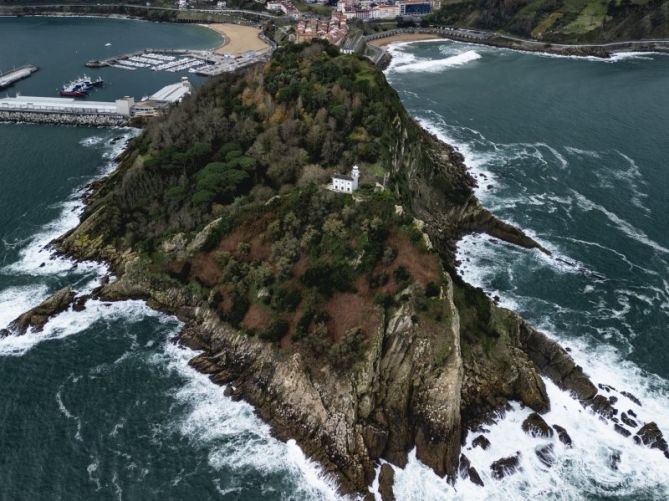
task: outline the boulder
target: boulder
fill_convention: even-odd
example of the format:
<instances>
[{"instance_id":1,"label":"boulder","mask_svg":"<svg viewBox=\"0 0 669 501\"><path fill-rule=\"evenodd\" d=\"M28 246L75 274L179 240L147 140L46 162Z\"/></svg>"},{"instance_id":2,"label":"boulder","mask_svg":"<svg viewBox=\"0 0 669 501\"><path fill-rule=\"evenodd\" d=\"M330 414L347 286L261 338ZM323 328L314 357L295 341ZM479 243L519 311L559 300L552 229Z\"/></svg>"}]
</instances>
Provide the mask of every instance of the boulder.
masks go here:
<instances>
[{"instance_id":1,"label":"boulder","mask_svg":"<svg viewBox=\"0 0 669 501\"><path fill-rule=\"evenodd\" d=\"M30 310L22 314L9 325L10 329L20 334L25 334L29 328L33 328L37 332L41 331L47 322L51 317L68 309L72 303L75 297L75 293L68 287L61 289L42 302L41 304Z\"/></svg>"},{"instance_id":2,"label":"boulder","mask_svg":"<svg viewBox=\"0 0 669 501\"><path fill-rule=\"evenodd\" d=\"M553 436L553 431L550 427L540 415L536 413L532 413L524 420L521 426L524 432L532 436L539 437L547 438Z\"/></svg>"},{"instance_id":3,"label":"boulder","mask_svg":"<svg viewBox=\"0 0 669 501\"><path fill-rule=\"evenodd\" d=\"M470 467L468 470L469 478L472 483L479 486L483 487L485 485L484 484L480 476L477 471L474 467Z\"/></svg>"},{"instance_id":4,"label":"boulder","mask_svg":"<svg viewBox=\"0 0 669 501\"><path fill-rule=\"evenodd\" d=\"M475 448L476 447L480 447L484 450L489 449L487 448L491 445L489 440L483 435L479 435L479 436L475 438L472 442L472 446Z\"/></svg>"},{"instance_id":5,"label":"boulder","mask_svg":"<svg viewBox=\"0 0 669 501\"><path fill-rule=\"evenodd\" d=\"M628 416L625 412L623 412L620 417L622 422L626 425L635 429L638 425L636 421Z\"/></svg>"},{"instance_id":6,"label":"boulder","mask_svg":"<svg viewBox=\"0 0 669 501\"><path fill-rule=\"evenodd\" d=\"M553 425L553 427L557 433L558 434L558 438L562 443L568 447L571 447L573 442L570 436L566 430L566 429L558 425Z\"/></svg>"},{"instance_id":7,"label":"boulder","mask_svg":"<svg viewBox=\"0 0 669 501\"><path fill-rule=\"evenodd\" d=\"M607 398L602 395L596 395L593 399L586 404L590 406L594 412L607 419L612 419L618 412L618 410L614 408L608 398Z\"/></svg>"},{"instance_id":8,"label":"boulder","mask_svg":"<svg viewBox=\"0 0 669 501\"><path fill-rule=\"evenodd\" d=\"M509 475L516 473L520 468L519 462L520 456L520 452L517 452L516 455L503 458L493 462L490 466L491 471L494 478L499 480Z\"/></svg>"},{"instance_id":9,"label":"boulder","mask_svg":"<svg viewBox=\"0 0 669 501\"><path fill-rule=\"evenodd\" d=\"M642 428L640 428L634 438L636 443L640 444L666 452L668 451L667 443L655 422L646 423Z\"/></svg>"},{"instance_id":10,"label":"boulder","mask_svg":"<svg viewBox=\"0 0 669 501\"><path fill-rule=\"evenodd\" d=\"M618 433L625 437L629 437L631 434L631 432L622 426L618 424L614 424L614 430Z\"/></svg>"}]
</instances>

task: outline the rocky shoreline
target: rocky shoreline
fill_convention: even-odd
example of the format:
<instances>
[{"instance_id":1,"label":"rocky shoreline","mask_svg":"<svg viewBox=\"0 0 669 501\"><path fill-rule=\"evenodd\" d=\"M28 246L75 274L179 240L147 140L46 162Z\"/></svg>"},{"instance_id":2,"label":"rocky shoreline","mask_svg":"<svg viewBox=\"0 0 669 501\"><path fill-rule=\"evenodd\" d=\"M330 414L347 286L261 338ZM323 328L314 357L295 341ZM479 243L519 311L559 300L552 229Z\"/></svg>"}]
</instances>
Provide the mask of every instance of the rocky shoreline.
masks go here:
<instances>
[{"instance_id":1,"label":"rocky shoreline","mask_svg":"<svg viewBox=\"0 0 669 501\"><path fill-rule=\"evenodd\" d=\"M120 157L120 167L106 179L95 184L80 225L53 243L60 252L76 259L109 262L117 279L99 286L94 295L108 301L143 299L151 307L177 316L185 324L178 341L201 352L190 362L233 397L248 401L281 439L294 438L303 450L337 478L342 492L373 498L368 489L375 478L380 459L399 467L406 466L408 453L415 448L418 459L448 480L482 483L480 475L460 449L468 433L503 412L515 400L535 411L522 427L529 436L556 436L565 444L572 441L562 423L547 423L540 416L551 408L542 376L547 378L637 442L663 450L669 456L666 443L653 423L637 423L629 412L619 414L611 388L596 387L565 349L510 311L497 306L492 299L462 281L456 272L455 251L460 237L478 231L537 252L548 252L518 229L497 219L480 205L473 193L474 181L467 172L462 155L421 128L403 109L388 126L395 140L390 149L387 168L405 202L399 209L410 213L441 259L444 277L434 299L442 312L438 323L425 327L418 321L422 291L412 285L397 291L394 310L381 310L381 320L371 334L360 361L347 371L307 358L301 353L250 335L222 320L208 301L172 277L158 276L135 247L118 245L109 236L108 210L117 216L123 203L132 204L166 188L160 182L146 177L130 149ZM165 238L159 246L166 260L183 265L185 256L198 256L212 239L218 223L215 219L193 234L182 233ZM66 307L85 307L85 301L66 289L16 320L13 327L19 335L21 326L37 326ZM489 465L494 478L515 473L520 458L510 455ZM393 468L380 467L382 499L392 499ZM538 458L549 462L550 450L544 450ZM482 434L476 445L486 448L486 439ZM173 275L184 275L182 265Z\"/></svg>"},{"instance_id":2,"label":"rocky shoreline","mask_svg":"<svg viewBox=\"0 0 669 501\"><path fill-rule=\"evenodd\" d=\"M11 122L59 125L69 125L93 127L117 127L127 125L127 118L120 116L92 115L87 114L51 113L39 113L8 111L0 111L0 122Z\"/></svg>"}]
</instances>

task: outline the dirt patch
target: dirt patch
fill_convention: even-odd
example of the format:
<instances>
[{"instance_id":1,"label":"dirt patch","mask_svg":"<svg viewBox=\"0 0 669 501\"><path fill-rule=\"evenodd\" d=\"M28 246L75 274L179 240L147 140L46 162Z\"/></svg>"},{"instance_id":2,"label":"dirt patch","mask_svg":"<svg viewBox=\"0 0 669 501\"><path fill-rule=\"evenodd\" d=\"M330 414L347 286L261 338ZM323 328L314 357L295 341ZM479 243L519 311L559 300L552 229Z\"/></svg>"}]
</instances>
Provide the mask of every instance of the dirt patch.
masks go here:
<instances>
[{"instance_id":1,"label":"dirt patch","mask_svg":"<svg viewBox=\"0 0 669 501\"><path fill-rule=\"evenodd\" d=\"M371 297L352 293L336 293L328 302L324 308L330 317L328 324L328 329L336 342L343 338L347 331L357 327L361 328L366 336L371 335L378 327L380 319L379 312Z\"/></svg>"},{"instance_id":2,"label":"dirt patch","mask_svg":"<svg viewBox=\"0 0 669 501\"><path fill-rule=\"evenodd\" d=\"M205 286L212 288L218 283L221 277L221 272L217 263L211 254L202 254L195 257L191 262L190 277L196 280Z\"/></svg>"},{"instance_id":3,"label":"dirt patch","mask_svg":"<svg viewBox=\"0 0 669 501\"><path fill-rule=\"evenodd\" d=\"M252 303L241 324L246 328L258 331L266 328L270 325L272 318L271 313L256 303Z\"/></svg>"},{"instance_id":4,"label":"dirt patch","mask_svg":"<svg viewBox=\"0 0 669 501\"><path fill-rule=\"evenodd\" d=\"M437 255L433 253L423 253L403 235L392 234L387 243L397 251L397 257L390 267L389 272L391 274L400 266L404 266L410 273L414 281L424 287L430 282L441 283L441 267Z\"/></svg>"}]
</instances>

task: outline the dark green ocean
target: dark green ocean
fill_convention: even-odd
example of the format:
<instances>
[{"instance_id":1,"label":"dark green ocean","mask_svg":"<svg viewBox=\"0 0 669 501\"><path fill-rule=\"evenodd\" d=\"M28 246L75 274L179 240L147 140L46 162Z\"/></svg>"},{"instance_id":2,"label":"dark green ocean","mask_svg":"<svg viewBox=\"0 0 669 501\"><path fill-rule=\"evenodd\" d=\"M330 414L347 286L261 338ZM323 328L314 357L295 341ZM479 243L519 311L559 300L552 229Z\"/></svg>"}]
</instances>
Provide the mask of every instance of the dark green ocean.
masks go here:
<instances>
[{"instance_id":1,"label":"dark green ocean","mask_svg":"<svg viewBox=\"0 0 669 501\"><path fill-rule=\"evenodd\" d=\"M461 274L565 344L595 382L613 386L620 410L633 409L640 423L653 420L669 434L669 339L666 333L669 315L669 128L669 56L625 54L610 62L535 55L443 42L395 46L393 65L385 72L412 114L430 130L460 148L480 184L478 193L485 206L503 219L517 224L554 252L551 258L478 236L467 237L460 245ZM317 466L306 459L295 444L276 441L248 405L226 398L222 389L186 366L193 353L175 346L169 340L179 329L178 321L149 310L142 302L110 303L91 301L83 313L66 312L51 320L43 333L0 339L0 500L83 499L332 499L333 490ZM45 244L76 224L85 183L108 172L132 130L0 124L0 328L65 284L81 292L94 288L106 271L103 266L53 258ZM528 438L519 427L529 410L516 407L489 430L490 450L470 449L471 435L464 450L487 484L482 489L465 482L449 486L414 459L397 474L396 496L400 500L473 499L609 499L640 500L669 498L669 461L658 452L635 445L547 382L553 405L546 421L566 427L575 442L570 450L554 439L556 463L548 469L533 452L547 440ZM85 60L147 47L205 48L220 44L218 36L203 27L85 18L0 18L0 70L26 62L40 66L40 71L8 91L51 96L62 83L83 73ZM109 84L93 96L102 100L130 94L138 98L177 80L181 74L109 69L88 72L94 77L100 74ZM488 466L493 460L521 451L522 472L499 481L491 480ZM619 392L628 390L643 401L640 407Z\"/></svg>"}]
</instances>

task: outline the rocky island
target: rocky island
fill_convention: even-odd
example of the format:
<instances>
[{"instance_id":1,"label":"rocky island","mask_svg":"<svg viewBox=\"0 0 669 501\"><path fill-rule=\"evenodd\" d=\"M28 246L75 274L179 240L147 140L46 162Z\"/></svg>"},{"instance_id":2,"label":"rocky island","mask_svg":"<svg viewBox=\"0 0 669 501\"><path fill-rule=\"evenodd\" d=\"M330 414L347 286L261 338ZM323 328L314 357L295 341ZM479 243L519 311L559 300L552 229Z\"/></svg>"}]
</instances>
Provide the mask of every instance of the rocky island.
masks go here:
<instances>
[{"instance_id":1,"label":"rocky island","mask_svg":"<svg viewBox=\"0 0 669 501\"><path fill-rule=\"evenodd\" d=\"M543 375L629 435L640 425L628 417L618 423L615 401L599 391L563 348L457 276L455 250L458 239L470 232L487 233L502 241L545 252L538 243L485 210L473 194L474 183L459 153L424 130L412 120L378 68L359 56L344 56L325 42L280 47L267 64L213 79L132 142L114 174L93 184L80 225L53 243L59 251L82 260L109 262L114 276L95 293L106 300L144 299L154 308L176 315L185 324L178 341L201 352L190 364L227 388L229 395L249 401L280 438L292 438L338 480L342 492L367 496L381 460L403 467L412 448L422 462L452 481L482 481L461 450L463 438L514 399L534 411L522 426L529 435L557 435L564 444L571 442L567 429L540 416L550 408ZM68 307L85 308L85 301L68 289L22 316L14 326L19 331L44 324L49 315ZM348 172L355 163L361 167L360 189L352 194L336 193L326 188L331 173ZM667 445L654 423L646 423L631 440L667 451ZM519 460L513 455L489 465L496 479L513 472ZM393 469L380 467L380 490L386 500L392 498ZM538 458L550 463L550 451L537 451ZM487 439L482 435L477 444L485 448Z\"/></svg>"}]
</instances>

